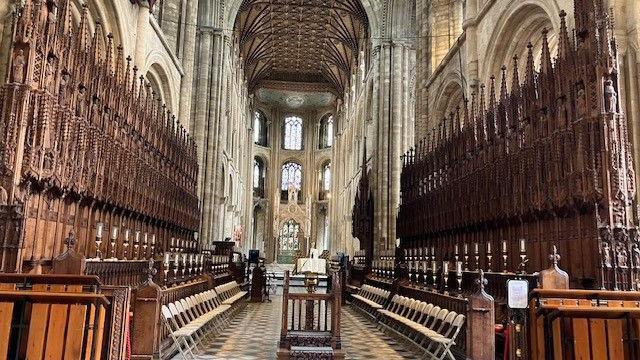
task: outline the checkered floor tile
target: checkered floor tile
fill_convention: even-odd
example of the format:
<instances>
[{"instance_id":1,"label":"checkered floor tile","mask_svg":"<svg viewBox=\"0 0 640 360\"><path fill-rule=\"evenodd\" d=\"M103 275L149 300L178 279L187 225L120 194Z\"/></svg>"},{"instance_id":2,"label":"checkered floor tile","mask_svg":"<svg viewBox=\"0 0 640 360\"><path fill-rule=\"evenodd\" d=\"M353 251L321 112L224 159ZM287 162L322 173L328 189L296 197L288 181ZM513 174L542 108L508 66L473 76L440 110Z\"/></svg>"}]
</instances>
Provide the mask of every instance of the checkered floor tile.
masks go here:
<instances>
[{"instance_id":1,"label":"checkered floor tile","mask_svg":"<svg viewBox=\"0 0 640 360\"><path fill-rule=\"evenodd\" d=\"M276 355L280 331L281 311L281 296L275 296L272 303L251 303L235 317L224 333L211 342L205 344L204 350L197 354L199 359L234 360L259 360L276 359ZM364 360L379 359L389 360L402 359L419 359L420 357L412 352L389 336L376 329L375 324L345 303L343 307L341 334L342 345L348 359L360 359Z\"/></svg>"}]
</instances>

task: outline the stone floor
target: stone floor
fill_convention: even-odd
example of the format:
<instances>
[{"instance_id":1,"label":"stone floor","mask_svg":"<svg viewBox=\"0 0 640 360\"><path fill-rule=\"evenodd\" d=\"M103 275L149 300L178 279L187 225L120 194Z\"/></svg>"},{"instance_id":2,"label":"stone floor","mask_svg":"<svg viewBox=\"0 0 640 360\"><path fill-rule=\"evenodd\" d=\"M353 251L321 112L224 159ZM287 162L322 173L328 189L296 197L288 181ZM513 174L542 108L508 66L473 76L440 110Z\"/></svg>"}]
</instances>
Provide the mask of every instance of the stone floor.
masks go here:
<instances>
[{"instance_id":1,"label":"stone floor","mask_svg":"<svg viewBox=\"0 0 640 360\"><path fill-rule=\"evenodd\" d=\"M258 360L275 359L280 331L281 296L272 296L273 302L269 303L251 303L240 313L233 320L230 326L225 330L224 334L204 346L206 350L202 353L197 354L199 359L240 360ZM390 337L378 330L374 324L345 303L343 307L341 334L343 349L345 350L347 359L382 359L386 360L403 359L417 359L421 357L409 351Z\"/></svg>"}]
</instances>

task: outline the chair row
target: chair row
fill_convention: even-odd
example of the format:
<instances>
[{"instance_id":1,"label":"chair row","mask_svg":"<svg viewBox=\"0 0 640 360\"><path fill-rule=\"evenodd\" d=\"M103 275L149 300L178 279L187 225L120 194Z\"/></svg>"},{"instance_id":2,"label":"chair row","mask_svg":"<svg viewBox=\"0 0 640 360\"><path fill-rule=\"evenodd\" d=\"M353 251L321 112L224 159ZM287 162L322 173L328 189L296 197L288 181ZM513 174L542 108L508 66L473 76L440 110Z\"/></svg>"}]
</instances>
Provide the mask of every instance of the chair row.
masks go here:
<instances>
[{"instance_id":1,"label":"chair row","mask_svg":"<svg viewBox=\"0 0 640 360\"><path fill-rule=\"evenodd\" d=\"M228 295L229 291L222 293L212 289L179 300L162 306L162 319L174 344L169 351L169 356L177 349L183 359L195 358L193 351L197 349L204 339L209 340L228 324L231 316L246 303L243 298L234 296L242 292L237 292L232 295Z\"/></svg>"},{"instance_id":2,"label":"chair row","mask_svg":"<svg viewBox=\"0 0 640 360\"><path fill-rule=\"evenodd\" d=\"M390 294L389 291L366 284L363 284L358 293L352 295L355 305L359 308L365 311L373 317L377 317L377 310L383 309L386 302Z\"/></svg>"},{"instance_id":3,"label":"chair row","mask_svg":"<svg viewBox=\"0 0 640 360\"><path fill-rule=\"evenodd\" d=\"M456 360L451 350L465 322L465 315L444 309L436 305L399 295L394 295L385 309L378 309L378 319L380 327L385 327L412 342L421 348L425 349L425 358L436 359L440 360L446 358Z\"/></svg>"},{"instance_id":4,"label":"chair row","mask_svg":"<svg viewBox=\"0 0 640 360\"><path fill-rule=\"evenodd\" d=\"M236 304L240 301L244 299L248 292L246 291L242 291L240 286L235 280L230 282L216 286L215 289L216 292L221 299L223 304L232 305L232 306Z\"/></svg>"}]
</instances>

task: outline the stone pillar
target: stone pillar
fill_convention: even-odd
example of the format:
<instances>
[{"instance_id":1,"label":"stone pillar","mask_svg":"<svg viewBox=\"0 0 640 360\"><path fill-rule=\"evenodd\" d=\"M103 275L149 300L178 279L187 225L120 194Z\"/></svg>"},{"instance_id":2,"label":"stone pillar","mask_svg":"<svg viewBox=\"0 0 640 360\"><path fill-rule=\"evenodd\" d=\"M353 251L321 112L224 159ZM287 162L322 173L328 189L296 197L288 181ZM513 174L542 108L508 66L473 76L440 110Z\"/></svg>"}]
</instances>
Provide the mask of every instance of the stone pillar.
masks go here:
<instances>
[{"instance_id":1,"label":"stone pillar","mask_svg":"<svg viewBox=\"0 0 640 360\"><path fill-rule=\"evenodd\" d=\"M148 38L147 33L150 29L150 25L149 23L151 14L150 13L149 4L147 0L138 1L138 10L136 28L136 41L134 59L134 63L142 72L144 69L146 58L148 52L147 47Z\"/></svg>"},{"instance_id":2,"label":"stone pillar","mask_svg":"<svg viewBox=\"0 0 640 360\"><path fill-rule=\"evenodd\" d=\"M191 91L194 86L194 70L195 56L196 32L196 27L193 23L197 17L198 0L185 0L186 12L186 19L190 19L184 26L184 41L181 56L184 73L181 83L178 120L193 134L193 130L195 123L191 116L191 102L192 96Z\"/></svg>"}]
</instances>

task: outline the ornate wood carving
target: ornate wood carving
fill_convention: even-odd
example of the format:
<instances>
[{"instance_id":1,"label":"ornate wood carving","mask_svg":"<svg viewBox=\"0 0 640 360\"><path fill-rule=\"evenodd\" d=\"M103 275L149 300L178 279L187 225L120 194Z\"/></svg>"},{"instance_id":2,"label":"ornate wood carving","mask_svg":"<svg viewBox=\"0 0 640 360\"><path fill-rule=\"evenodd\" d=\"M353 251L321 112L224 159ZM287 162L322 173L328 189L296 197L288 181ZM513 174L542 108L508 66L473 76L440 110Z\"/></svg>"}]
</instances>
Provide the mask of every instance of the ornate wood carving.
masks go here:
<instances>
[{"instance_id":1,"label":"ornate wood carving","mask_svg":"<svg viewBox=\"0 0 640 360\"><path fill-rule=\"evenodd\" d=\"M365 10L359 0L280 0L267 2L259 0L244 0L240 8L235 27L236 38L249 82L249 90L254 89L262 79L272 80L330 84L336 94L342 94L349 81L353 67L357 64L359 53L366 46L365 41L368 37L368 22Z\"/></svg>"},{"instance_id":2,"label":"ornate wood carving","mask_svg":"<svg viewBox=\"0 0 640 360\"><path fill-rule=\"evenodd\" d=\"M151 239L156 239L155 250L167 249L170 237L192 239L199 221L196 181L198 169L194 141L160 102L129 57L125 58L121 46L114 46L111 34L104 34L102 26L97 23L94 34L90 34L86 6L77 27L72 26L71 5L68 0L55 1L27 0L16 19L11 60L11 75L0 91L0 198L7 206L21 206L24 210L24 241L3 236L3 271L21 270L23 264L37 271L63 250L63 239L72 230L77 237L76 250L87 257L95 255L95 224L102 221L108 234L114 225L120 229L113 247L106 238L101 252L108 256L143 259L153 255ZM132 254L135 232L141 234L138 254ZM130 230L129 247L125 246L124 229ZM142 244L143 235L149 238L149 244Z\"/></svg>"},{"instance_id":3,"label":"ornate wood carving","mask_svg":"<svg viewBox=\"0 0 640 360\"><path fill-rule=\"evenodd\" d=\"M365 147L362 160L361 171L361 177L359 181L356 196L352 213L352 236L359 239L360 243L360 247L365 253L365 266L370 266L373 257L374 203L373 197L369 183L369 172L367 168L366 147Z\"/></svg>"},{"instance_id":4,"label":"ornate wood carving","mask_svg":"<svg viewBox=\"0 0 640 360\"><path fill-rule=\"evenodd\" d=\"M401 181L402 201L398 219L398 234L403 238L403 248L434 249L433 260L453 260L454 256L465 262L464 268L516 272L523 260L529 259L526 269L530 272L546 267L545 259L553 243L564 260L573 286L628 290L639 288L640 266L636 210L631 206L637 192L626 120L616 99L619 92L617 50L609 16L601 1L575 0L575 41L566 28L565 13L561 13L558 54L552 63L547 38L544 32L540 70L535 72L531 45L522 84L515 58L511 88L507 90L506 66L502 72L502 80L497 90L493 77L487 95L484 88L460 109L405 155Z\"/></svg>"}]
</instances>

